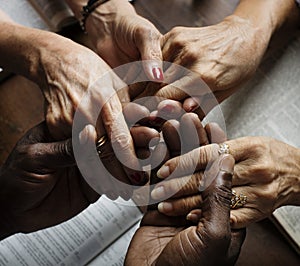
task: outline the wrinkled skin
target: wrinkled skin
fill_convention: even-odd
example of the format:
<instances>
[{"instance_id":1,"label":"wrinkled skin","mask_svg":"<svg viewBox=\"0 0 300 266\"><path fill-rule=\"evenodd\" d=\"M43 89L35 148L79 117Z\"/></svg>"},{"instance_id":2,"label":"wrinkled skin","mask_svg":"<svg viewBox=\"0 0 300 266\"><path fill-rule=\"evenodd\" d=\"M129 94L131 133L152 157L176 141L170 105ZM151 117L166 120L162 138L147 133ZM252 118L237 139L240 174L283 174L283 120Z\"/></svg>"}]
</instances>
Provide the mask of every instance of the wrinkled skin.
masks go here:
<instances>
[{"instance_id":1,"label":"wrinkled skin","mask_svg":"<svg viewBox=\"0 0 300 266\"><path fill-rule=\"evenodd\" d=\"M245 231L231 231L229 219L230 213L231 185L231 175L229 172L233 170L234 162L233 158L229 156L225 156L220 159L220 169L218 175L212 184L203 193L202 216L197 225L193 226L185 227L181 225L174 226L174 217L171 221L172 225L168 226L167 224L159 226L154 223L164 221L164 217L156 211L148 211L144 217L141 226L135 234L129 247L126 258L125 265L233 265L237 258L245 236Z\"/></svg>"},{"instance_id":2,"label":"wrinkled skin","mask_svg":"<svg viewBox=\"0 0 300 266\"><path fill-rule=\"evenodd\" d=\"M237 258L245 236L245 230L233 231L230 228L229 219L231 192L231 179L234 163L232 156L225 156L217 159L214 164L217 171L213 173L214 175L214 181L207 190L201 194L201 202L198 201L195 212L198 226L191 226L185 218L177 212L178 217L169 217L160 213L151 206L149 208L142 221L141 226L135 234L131 242L126 258L125 265L213 265L217 264L228 265L232 265ZM161 146L166 146L168 151L165 159L176 156L180 153L181 146L180 142L182 142L185 152L201 145L205 145L214 140L224 141L225 137L224 132L215 124L210 124L203 128L197 116L190 113L182 116L179 121L175 120L170 120L163 124L162 130L165 143L160 142L154 151L152 163L154 165L156 156L166 149ZM173 204L177 200L180 206L182 202L180 188L178 188L178 193L174 192ZM156 169L153 169L151 179L153 183L159 181L156 175ZM163 181L158 183L156 187L167 184L169 181ZM193 194L197 198L199 194L199 190ZM152 190L151 196L155 199L155 194ZM192 128L196 129L196 135L193 134ZM158 209L162 209L159 203ZM214 253L218 250L218 256Z\"/></svg>"},{"instance_id":3,"label":"wrinkled skin","mask_svg":"<svg viewBox=\"0 0 300 266\"><path fill-rule=\"evenodd\" d=\"M299 205L299 192L300 190L299 183L300 170L299 165L300 153L298 149L287 144L271 138L265 137L245 137L225 142L230 146L230 153L235 159L236 163L234 167L233 184L233 189L239 194L243 194L247 196L247 202L243 207L231 211L231 226L234 228L242 228L252 223L260 220L272 214L275 209L284 205ZM181 188L180 194L183 198L186 197L174 210L179 209L183 204L185 207L185 211L182 215L188 214L189 210L194 210L198 205L194 203L201 201L200 196L198 196L198 200L188 200L188 198L193 196L199 185L199 177L201 180L201 173L208 163L214 160L218 157L218 152L219 148L217 144L212 144L195 149L191 152L182 156L184 163L178 167L178 157L172 159L165 163L167 171L159 175L165 179L176 168L179 172L179 176L185 176L192 173L186 170L192 165L196 165L196 169L191 182L187 185L183 184L180 178L176 178L168 183L168 190L175 190ZM173 214L169 211L168 216Z\"/></svg>"},{"instance_id":4,"label":"wrinkled skin","mask_svg":"<svg viewBox=\"0 0 300 266\"><path fill-rule=\"evenodd\" d=\"M145 74L150 80L159 82L163 81L161 42L162 35L151 22L137 14L132 5L125 0L112 0L99 6L88 18L86 22L86 29L97 52L111 67L116 67L126 63L142 60L149 60L143 63Z\"/></svg>"}]
</instances>

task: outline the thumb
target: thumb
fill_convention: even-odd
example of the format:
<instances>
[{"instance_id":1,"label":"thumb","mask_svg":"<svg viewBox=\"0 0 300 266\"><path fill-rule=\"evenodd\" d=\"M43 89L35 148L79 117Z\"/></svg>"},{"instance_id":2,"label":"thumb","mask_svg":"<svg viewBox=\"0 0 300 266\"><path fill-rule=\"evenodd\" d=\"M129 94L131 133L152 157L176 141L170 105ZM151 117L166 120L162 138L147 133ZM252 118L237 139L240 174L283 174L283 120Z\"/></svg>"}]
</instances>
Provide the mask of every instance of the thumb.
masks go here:
<instances>
[{"instance_id":1,"label":"thumb","mask_svg":"<svg viewBox=\"0 0 300 266\"><path fill-rule=\"evenodd\" d=\"M41 165L47 169L56 169L58 168L72 166L76 164L75 159L73 154L72 139L68 139L66 140L57 142L45 143L38 143L28 146L27 157L31 162L34 161L41 166Z\"/></svg>"},{"instance_id":2,"label":"thumb","mask_svg":"<svg viewBox=\"0 0 300 266\"><path fill-rule=\"evenodd\" d=\"M161 43L162 34L156 29L154 25L147 21L149 25L140 29L136 31L136 45L141 55L141 59L143 60L143 67L146 75L151 81L162 82L164 78L163 74L163 70Z\"/></svg>"},{"instance_id":3,"label":"thumb","mask_svg":"<svg viewBox=\"0 0 300 266\"><path fill-rule=\"evenodd\" d=\"M230 244L231 229L230 226L230 212L231 198L232 176L234 164L234 158L230 155L224 155L219 157L219 171L216 177L207 189L203 192L202 217L198 225L197 230L200 236L203 232L204 229L206 233L202 236L208 238L204 240L204 243L211 242L211 240L218 240L220 241L219 245L223 247Z\"/></svg>"}]
</instances>

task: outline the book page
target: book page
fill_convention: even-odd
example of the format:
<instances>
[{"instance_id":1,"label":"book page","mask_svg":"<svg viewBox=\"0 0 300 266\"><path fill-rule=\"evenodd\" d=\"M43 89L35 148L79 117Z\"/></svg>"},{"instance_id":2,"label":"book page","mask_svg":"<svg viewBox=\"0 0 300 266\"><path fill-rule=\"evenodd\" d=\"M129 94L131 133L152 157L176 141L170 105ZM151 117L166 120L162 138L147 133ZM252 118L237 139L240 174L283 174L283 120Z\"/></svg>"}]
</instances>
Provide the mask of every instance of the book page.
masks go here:
<instances>
[{"instance_id":1,"label":"book page","mask_svg":"<svg viewBox=\"0 0 300 266\"><path fill-rule=\"evenodd\" d=\"M101 253L93 260L89 263L86 265L90 266L109 265L119 266L123 266L124 264L125 257L131 240L134 234L139 227L139 222L138 222L116 241Z\"/></svg>"},{"instance_id":2,"label":"book page","mask_svg":"<svg viewBox=\"0 0 300 266\"><path fill-rule=\"evenodd\" d=\"M289 236L293 236L292 239L297 248L298 253L300 254L300 209L299 207L291 206L287 206L277 209L273 214L273 215L284 229L285 229Z\"/></svg>"},{"instance_id":3,"label":"book page","mask_svg":"<svg viewBox=\"0 0 300 266\"><path fill-rule=\"evenodd\" d=\"M142 215L138 208L134 206L127 206L120 204L121 200L113 202L103 196L99 200L77 216L70 220L57 226L26 235L24 234L17 234L0 242L0 265L15 265L13 266L24 265L37 266L44 265L83 265L85 264L106 248L120 236L141 219Z\"/></svg>"},{"instance_id":4,"label":"book page","mask_svg":"<svg viewBox=\"0 0 300 266\"><path fill-rule=\"evenodd\" d=\"M67 26L75 22L76 22L76 20L72 11L71 10L64 1L58 0L29 0L29 1L36 9L39 13L48 23L53 29L53 31L56 31L61 29L62 27Z\"/></svg>"},{"instance_id":5,"label":"book page","mask_svg":"<svg viewBox=\"0 0 300 266\"><path fill-rule=\"evenodd\" d=\"M278 52L275 56L267 58L259 68L254 77L239 91L221 104L226 124L226 130L229 139L232 139L244 136L268 136L282 141L298 148L300 148L300 80L300 37L298 37L285 49ZM282 207L275 216L280 217L280 221L292 239L300 245L300 229L299 225L300 217L300 207ZM213 121L215 110L210 115ZM284 219L281 218L284 214Z\"/></svg>"},{"instance_id":6,"label":"book page","mask_svg":"<svg viewBox=\"0 0 300 266\"><path fill-rule=\"evenodd\" d=\"M41 17L33 7L28 1L29 0L10 0L8 1L0 1L0 9L2 10L8 15L16 22L25 26L32 27L45 30L50 30L49 26Z\"/></svg>"}]
</instances>

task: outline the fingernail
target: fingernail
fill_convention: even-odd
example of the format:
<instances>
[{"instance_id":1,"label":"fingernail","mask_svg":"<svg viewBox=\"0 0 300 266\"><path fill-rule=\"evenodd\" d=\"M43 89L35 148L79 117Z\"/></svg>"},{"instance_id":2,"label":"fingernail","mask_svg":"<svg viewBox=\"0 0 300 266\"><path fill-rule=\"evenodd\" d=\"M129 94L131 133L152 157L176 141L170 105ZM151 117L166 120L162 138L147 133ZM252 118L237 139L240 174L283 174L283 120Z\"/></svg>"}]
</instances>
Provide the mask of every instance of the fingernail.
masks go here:
<instances>
[{"instance_id":1,"label":"fingernail","mask_svg":"<svg viewBox=\"0 0 300 266\"><path fill-rule=\"evenodd\" d=\"M158 204L158 211L162 213L167 213L172 211L173 209L173 205L171 203L167 202L162 202Z\"/></svg>"},{"instance_id":2,"label":"fingernail","mask_svg":"<svg viewBox=\"0 0 300 266\"><path fill-rule=\"evenodd\" d=\"M174 111L174 107L170 105L165 105L161 110L162 112L167 113L172 113Z\"/></svg>"},{"instance_id":3,"label":"fingernail","mask_svg":"<svg viewBox=\"0 0 300 266\"><path fill-rule=\"evenodd\" d=\"M197 223L199 219L198 215L190 213L186 216L186 220L196 223Z\"/></svg>"},{"instance_id":4,"label":"fingernail","mask_svg":"<svg viewBox=\"0 0 300 266\"><path fill-rule=\"evenodd\" d=\"M220 171L223 171L228 173L232 173L233 169L233 161L230 156L226 156L220 161L219 166Z\"/></svg>"},{"instance_id":5,"label":"fingernail","mask_svg":"<svg viewBox=\"0 0 300 266\"><path fill-rule=\"evenodd\" d=\"M202 192L206 189L205 180L203 177L201 181L200 179L198 190L199 189L200 192Z\"/></svg>"},{"instance_id":6,"label":"fingernail","mask_svg":"<svg viewBox=\"0 0 300 266\"><path fill-rule=\"evenodd\" d=\"M80 132L79 137L79 141L81 145L83 145L87 143L88 141L88 131L87 127L85 128Z\"/></svg>"},{"instance_id":7,"label":"fingernail","mask_svg":"<svg viewBox=\"0 0 300 266\"><path fill-rule=\"evenodd\" d=\"M157 177L160 178L165 178L169 176L170 174L170 170L168 166L164 165L158 170L157 175Z\"/></svg>"},{"instance_id":8,"label":"fingernail","mask_svg":"<svg viewBox=\"0 0 300 266\"><path fill-rule=\"evenodd\" d=\"M165 190L163 186L160 186L152 190L151 195L152 198L155 199L161 199L165 197Z\"/></svg>"},{"instance_id":9,"label":"fingernail","mask_svg":"<svg viewBox=\"0 0 300 266\"><path fill-rule=\"evenodd\" d=\"M152 68L152 73L155 80L159 81L163 81L164 77L163 78L163 73L161 69L162 68L156 67L154 68Z\"/></svg>"}]
</instances>

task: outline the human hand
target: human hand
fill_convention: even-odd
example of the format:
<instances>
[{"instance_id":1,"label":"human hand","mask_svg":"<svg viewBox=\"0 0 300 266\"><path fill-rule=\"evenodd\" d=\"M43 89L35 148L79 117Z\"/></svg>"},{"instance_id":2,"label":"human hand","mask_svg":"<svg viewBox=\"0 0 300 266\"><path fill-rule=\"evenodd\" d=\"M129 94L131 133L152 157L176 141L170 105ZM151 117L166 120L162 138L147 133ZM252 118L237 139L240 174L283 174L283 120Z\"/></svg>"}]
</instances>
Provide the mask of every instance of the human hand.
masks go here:
<instances>
[{"instance_id":1,"label":"human hand","mask_svg":"<svg viewBox=\"0 0 300 266\"><path fill-rule=\"evenodd\" d=\"M136 157L133 141L122 112L122 105L116 91L126 86L99 56L90 50L84 47L56 34L27 28L16 24L7 24L7 29L16 33L11 37L16 43L20 43L20 49L15 48L8 51L17 60L21 60L26 54L30 55L18 71L35 82L39 85L45 97L45 113L47 125L52 136L56 139L63 139L71 137L72 127L80 132L87 123L95 125L98 117L97 130L98 139L106 134L109 141L113 146L114 153L123 164L121 168L124 176L123 180L136 185L146 183L147 177L142 170ZM73 124L75 112L80 118ZM141 177L138 182L137 176Z\"/></svg>"},{"instance_id":2,"label":"human hand","mask_svg":"<svg viewBox=\"0 0 300 266\"><path fill-rule=\"evenodd\" d=\"M234 168L233 183L233 188L239 196L241 194L247 196L247 202L240 208L235 209L231 211L231 226L234 228L241 228L260 220L270 215L277 208L283 205L299 205L300 184L299 179L299 163L300 154L299 150L289 145L271 138L263 137L245 137L225 142L230 146L230 153L235 158L236 164ZM166 178L176 169L178 176L184 176L191 173L190 169L196 166L196 171L203 171L207 165L218 157L219 146L215 144L211 144L194 150L188 154L182 155L182 159L185 163L178 167L179 158L174 158L165 163L163 168L157 173L161 177ZM198 186L196 182L188 187L182 185L181 196L193 195ZM190 205L186 209L194 210L197 206L190 201ZM173 183L169 189L178 189L179 184Z\"/></svg>"},{"instance_id":3,"label":"human hand","mask_svg":"<svg viewBox=\"0 0 300 266\"><path fill-rule=\"evenodd\" d=\"M219 171L217 176L211 184L203 193L202 216L197 225L186 228L181 226L155 226L155 221L160 218L160 214L156 211L148 211L143 218L142 224L135 234L131 242L126 256L125 265L233 265L239 255L240 249L245 237L245 230L234 231L230 229L229 215L230 211L231 189L231 174L233 170L234 162L233 157L226 155L218 158Z\"/></svg>"},{"instance_id":4,"label":"human hand","mask_svg":"<svg viewBox=\"0 0 300 266\"><path fill-rule=\"evenodd\" d=\"M47 128L46 123L41 123L27 132L26 134L17 144L2 167L0 173L0 202L1 218L0 235L1 239L12 234L19 232L27 233L58 224L71 218L80 212L98 199L99 195L89 187L81 175L76 165L72 149L72 139L58 142L54 142Z\"/></svg>"},{"instance_id":5,"label":"human hand","mask_svg":"<svg viewBox=\"0 0 300 266\"><path fill-rule=\"evenodd\" d=\"M131 4L126 0L112 0L102 4L93 11L88 17L86 21L86 29L97 52L112 68L131 62L140 60L144 60L143 65L145 73L150 80L160 82L163 80L162 65L162 55L160 42L162 35L151 22L137 14Z\"/></svg>"},{"instance_id":6,"label":"human hand","mask_svg":"<svg viewBox=\"0 0 300 266\"><path fill-rule=\"evenodd\" d=\"M181 101L183 102L183 107L187 112L196 110L200 106L203 110L197 110L203 116L219 102L221 102L237 90L240 85L250 78L257 68L268 45L268 38L260 30L245 19L240 18L236 16L230 16L218 24L206 27L192 28L178 27L174 28L163 37L162 42L162 49L164 61L171 62L177 65L172 65L165 71L165 83L169 84L155 91L155 96ZM139 97L153 94L153 85L149 85L148 87ZM190 71L180 73L181 69L176 66L180 65ZM208 86L201 86L200 77Z\"/></svg>"},{"instance_id":7,"label":"human hand","mask_svg":"<svg viewBox=\"0 0 300 266\"><path fill-rule=\"evenodd\" d=\"M44 228L58 224L69 219L77 214L99 198L103 194L114 200L119 196L126 200L130 199L131 191L123 191L121 187L114 187L114 180L110 179L105 172L94 172L101 185L101 190L99 194L94 191L87 183L80 171L94 168L94 163L91 159L92 146L95 146L96 131L94 127L90 125L86 126L82 132L78 136L80 144L83 148L80 156L86 159L86 164L78 170L73 153L72 139L63 140L55 143L44 121L30 130L18 142L1 169L0 174L0 208L1 212L0 231L0 238L19 232L32 232ZM109 172L117 173L116 165L114 161L104 159L103 162ZM133 131L131 134L139 145L146 145L138 137L141 131ZM151 139L153 132L144 131L143 134L146 139ZM106 148L101 156L105 158L112 158L107 152L109 148Z\"/></svg>"},{"instance_id":8,"label":"human hand","mask_svg":"<svg viewBox=\"0 0 300 266\"><path fill-rule=\"evenodd\" d=\"M202 171L198 171L193 174L189 174L181 177L174 177L167 180L157 179L158 183L151 192L151 196L153 200L161 201L158 205L159 212L169 216L182 216L193 221L196 214L196 220L198 221L197 217L202 211L198 209L202 202L202 197L199 191L199 186L205 177L204 168ZM170 152L170 159L181 154L185 154L200 146L207 145L211 143L222 143L226 140L226 136L223 130L215 123L210 123L203 127L197 115L190 113L186 113L181 119L180 123L173 120L167 122L163 125L162 130L164 137ZM216 175L219 168L211 166L209 171L211 175ZM193 215L187 215L193 210ZM184 147L184 150L180 152L181 147ZM192 132L195 127L196 133ZM180 136L176 133L180 131Z\"/></svg>"}]
</instances>

